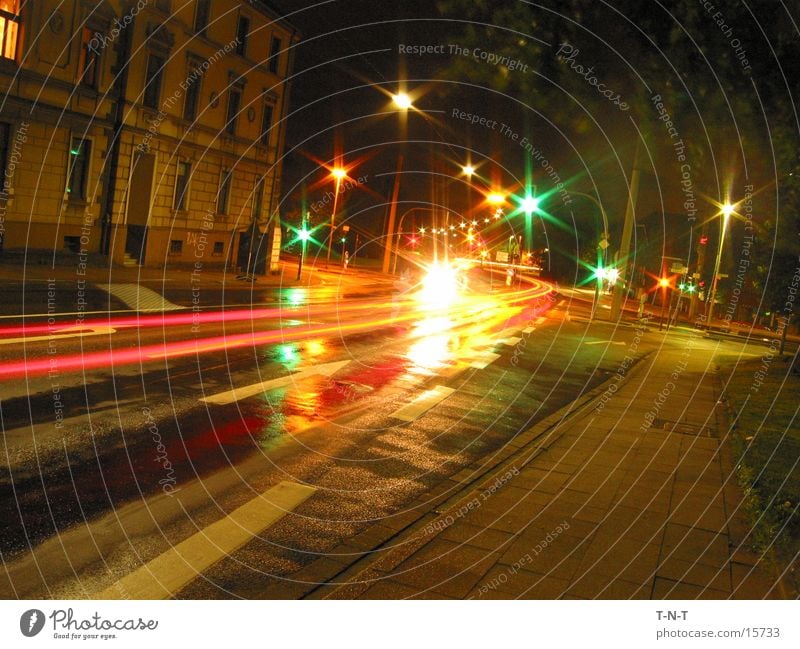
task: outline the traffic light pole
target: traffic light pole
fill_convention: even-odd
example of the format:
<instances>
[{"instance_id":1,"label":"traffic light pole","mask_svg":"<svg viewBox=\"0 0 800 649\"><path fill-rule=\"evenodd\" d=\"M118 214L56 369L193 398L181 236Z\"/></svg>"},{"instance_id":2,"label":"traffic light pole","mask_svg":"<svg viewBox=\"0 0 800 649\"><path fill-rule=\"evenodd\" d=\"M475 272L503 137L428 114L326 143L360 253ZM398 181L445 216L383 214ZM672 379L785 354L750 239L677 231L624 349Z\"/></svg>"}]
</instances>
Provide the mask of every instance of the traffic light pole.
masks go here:
<instances>
[{"instance_id":1,"label":"traffic light pole","mask_svg":"<svg viewBox=\"0 0 800 649\"><path fill-rule=\"evenodd\" d=\"M304 233L301 237L301 248L298 265L296 280L299 281L301 278L303 263L306 246L306 239ZM301 234L306 232L306 218L304 217L301 223Z\"/></svg>"}]
</instances>

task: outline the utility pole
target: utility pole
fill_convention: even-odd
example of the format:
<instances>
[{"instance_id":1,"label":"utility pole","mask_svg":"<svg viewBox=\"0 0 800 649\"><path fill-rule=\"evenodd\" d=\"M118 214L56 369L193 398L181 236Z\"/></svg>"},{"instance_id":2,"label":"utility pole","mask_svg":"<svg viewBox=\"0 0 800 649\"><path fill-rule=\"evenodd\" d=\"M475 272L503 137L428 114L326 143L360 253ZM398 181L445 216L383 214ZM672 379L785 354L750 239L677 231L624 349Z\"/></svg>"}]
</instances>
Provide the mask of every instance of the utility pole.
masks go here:
<instances>
[{"instance_id":1,"label":"utility pole","mask_svg":"<svg viewBox=\"0 0 800 649\"><path fill-rule=\"evenodd\" d=\"M640 142L637 140L634 158L624 222L620 247L618 267L622 290L614 290L612 303L611 316L611 321L617 321L620 317L622 294L623 290L627 293L630 282L628 275L628 261L637 201L640 177L639 161L640 157Z\"/></svg>"}]
</instances>

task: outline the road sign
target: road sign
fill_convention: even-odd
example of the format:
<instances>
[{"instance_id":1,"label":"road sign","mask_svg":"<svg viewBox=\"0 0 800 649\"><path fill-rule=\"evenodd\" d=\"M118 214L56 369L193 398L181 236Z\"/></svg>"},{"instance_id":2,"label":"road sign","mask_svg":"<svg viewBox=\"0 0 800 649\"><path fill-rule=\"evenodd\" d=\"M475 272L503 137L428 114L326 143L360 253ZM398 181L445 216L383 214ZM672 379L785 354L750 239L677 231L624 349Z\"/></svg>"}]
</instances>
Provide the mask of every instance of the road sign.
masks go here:
<instances>
[{"instance_id":1,"label":"road sign","mask_svg":"<svg viewBox=\"0 0 800 649\"><path fill-rule=\"evenodd\" d=\"M686 273L687 269L682 262L672 262L670 269L671 273L681 274Z\"/></svg>"},{"instance_id":2,"label":"road sign","mask_svg":"<svg viewBox=\"0 0 800 649\"><path fill-rule=\"evenodd\" d=\"M502 263L508 262L508 252L502 251L497 251L496 254L496 261L499 262L504 262Z\"/></svg>"},{"instance_id":3,"label":"road sign","mask_svg":"<svg viewBox=\"0 0 800 649\"><path fill-rule=\"evenodd\" d=\"M610 245L607 239L606 240L605 238L600 241L598 245L602 250L606 250L609 246Z\"/></svg>"}]
</instances>

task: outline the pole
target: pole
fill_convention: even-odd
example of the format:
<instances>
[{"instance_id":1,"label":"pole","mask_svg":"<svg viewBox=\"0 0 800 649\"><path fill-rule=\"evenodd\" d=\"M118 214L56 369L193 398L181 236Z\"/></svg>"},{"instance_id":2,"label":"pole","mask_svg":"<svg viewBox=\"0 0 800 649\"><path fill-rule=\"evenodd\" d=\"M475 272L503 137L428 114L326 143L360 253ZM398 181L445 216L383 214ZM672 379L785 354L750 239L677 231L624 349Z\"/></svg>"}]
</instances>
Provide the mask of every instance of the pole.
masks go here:
<instances>
[{"instance_id":1,"label":"pole","mask_svg":"<svg viewBox=\"0 0 800 649\"><path fill-rule=\"evenodd\" d=\"M303 260L304 256L306 247L306 239L303 237L301 240L301 248L297 272L296 280L300 281L302 272ZM304 233L306 229L306 216L301 221L301 233Z\"/></svg>"},{"instance_id":2,"label":"pole","mask_svg":"<svg viewBox=\"0 0 800 649\"><path fill-rule=\"evenodd\" d=\"M629 285L627 274L627 268L635 214L640 178L639 162L640 156L640 142L637 140L634 158L624 222L621 243L619 251L619 263L618 272L622 290L615 290L613 294L611 314L611 320L616 321L620 318L622 291L626 292Z\"/></svg>"},{"instance_id":3,"label":"pole","mask_svg":"<svg viewBox=\"0 0 800 649\"><path fill-rule=\"evenodd\" d=\"M389 270L390 261L394 236L395 223L397 210L397 204L399 193L400 179L403 163L403 156L401 153L398 157L397 170L394 182L387 227L387 232L384 245L385 248L382 266L382 271L385 275Z\"/></svg>"},{"instance_id":4,"label":"pole","mask_svg":"<svg viewBox=\"0 0 800 649\"><path fill-rule=\"evenodd\" d=\"M719 242L713 275L710 296L709 307L707 313L708 325L714 316L714 310L717 291L718 277L723 248L724 238L727 228L728 216L723 213L719 238Z\"/></svg>"},{"instance_id":5,"label":"pole","mask_svg":"<svg viewBox=\"0 0 800 649\"><path fill-rule=\"evenodd\" d=\"M327 254L327 258L326 265L330 263L332 247L333 247L333 240L335 228L335 218L339 196L340 184L340 179L337 175L335 186L335 193L331 216L330 229Z\"/></svg>"}]
</instances>

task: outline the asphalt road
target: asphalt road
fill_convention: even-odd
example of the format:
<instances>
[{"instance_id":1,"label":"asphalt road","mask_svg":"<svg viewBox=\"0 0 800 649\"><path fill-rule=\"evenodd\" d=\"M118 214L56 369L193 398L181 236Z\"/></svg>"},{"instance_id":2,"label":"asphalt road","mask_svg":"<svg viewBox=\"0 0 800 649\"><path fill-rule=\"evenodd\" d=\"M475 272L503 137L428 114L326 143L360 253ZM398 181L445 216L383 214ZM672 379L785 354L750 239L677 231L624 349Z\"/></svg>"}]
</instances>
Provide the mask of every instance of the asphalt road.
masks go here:
<instances>
[{"instance_id":1,"label":"asphalt road","mask_svg":"<svg viewBox=\"0 0 800 649\"><path fill-rule=\"evenodd\" d=\"M315 493L254 539L171 592L175 598L256 597L348 538L378 522L408 515L408 504L478 458L490 456L520 432L607 378L628 352L635 333L631 327L593 326L575 318L586 306L528 291L515 303L510 289L475 278L468 299L455 305L423 300L398 289L344 299L324 288L275 297L255 319L252 312L232 320L215 314L198 326L187 311L130 323L116 318L52 341L52 327L24 344L0 345L5 372L0 387L5 449L0 487L0 516L8 523L0 534L0 550L8 572L0 581L1 597L86 597L98 592L283 481L315 488ZM253 393L229 392L263 382ZM649 350L646 339L635 348L637 357ZM75 359L92 359L85 368L70 363ZM427 395L429 402L417 408L414 401Z\"/></svg>"}]
</instances>

